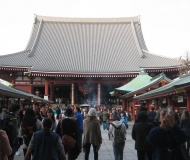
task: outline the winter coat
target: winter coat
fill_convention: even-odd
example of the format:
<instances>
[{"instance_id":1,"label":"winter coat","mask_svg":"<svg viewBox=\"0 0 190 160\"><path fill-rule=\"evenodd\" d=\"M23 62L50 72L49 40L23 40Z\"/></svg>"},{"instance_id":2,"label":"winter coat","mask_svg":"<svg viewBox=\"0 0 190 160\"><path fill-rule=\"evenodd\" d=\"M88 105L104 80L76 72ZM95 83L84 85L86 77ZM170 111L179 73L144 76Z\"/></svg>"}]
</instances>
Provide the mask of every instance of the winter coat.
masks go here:
<instances>
[{"instance_id":1,"label":"winter coat","mask_svg":"<svg viewBox=\"0 0 190 160\"><path fill-rule=\"evenodd\" d=\"M190 137L190 118L185 118L187 119L182 119L180 125L184 130L187 136Z\"/></svg>"},{"instance_id":2,"label":"winter coat","mask_svg":"<svg viewBox=\"0 0 190 160\"><path fill-rule=\"evenodd\" d=\"M150 131L146 138L148 142L154 146L153 151L153 160L172 160L174 159L172 151L171 154L168 150L168 149L171 150L175 149L178 145L185 143L186 139L187 138L184 130L183 130L175 124L173 127L167 130L164 130L159 127L156 127L150 130Z\"/></svg>"},{"instance_id":3,"label":"winter coat","mask_svg":"<svg viewBox=\"0 0 190 160\"><path fill-rule=\"evenodd\" d=\"M108 114L109 115L107 111L106 111L102 112L103 123L104 122L106 122L108 118Z\"/></svg>"},{"instance_id":4,"label":"winter coat","mask_svg":"<svg viewBox=\"0 0 190 160\"><path fill-rule=\"evenodd\" d=\"M135 123L133 126L132 131L132 139L136 140L135 141L135 149L140 151L145 150L152 150L153 148L150 143L149 144L146 140L146 137L151 129L153 128L153 125L147 122L137 122L139 123Z\"/></svg>"},{"instance_id":5,"label":"winter coat","mask_svg":"<svg viewBox=\"0 0 190 160\"><path fill-rule=\"evenodd\" d=\"M91 120L91 117L87 117L83 122L83 136L84 134L83 141L83 147L86 148L84 147L86 143L89 143L94 145L97 146L97 150L99 150L102 140L102 138L101 133L99 120L95 119L97 118ZM85 153L85 148L84 151Z\"/></svg>"},{"instance_id":6,"label":"winter coat","mask_svg":"<svg viewBox=\"0 0 190 160\"><path fill-rule=\"evenodd\" d=\"M12 149L9 143L9 140L5 131L1 130L0 131L0 160L8 160L8 157L6 156L8 156L12 153Z\"/></svg>"}]
</instances>

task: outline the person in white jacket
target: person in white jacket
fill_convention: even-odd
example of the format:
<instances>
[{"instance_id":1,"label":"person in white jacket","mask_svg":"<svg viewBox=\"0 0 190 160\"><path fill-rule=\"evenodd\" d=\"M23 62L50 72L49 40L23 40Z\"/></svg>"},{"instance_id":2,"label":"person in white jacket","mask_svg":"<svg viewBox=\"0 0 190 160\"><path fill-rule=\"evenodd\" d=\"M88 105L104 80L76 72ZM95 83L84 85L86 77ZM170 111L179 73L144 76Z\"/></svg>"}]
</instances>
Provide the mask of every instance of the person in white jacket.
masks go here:
<instances>
[{"instance_id":1,"label":"person in white jacket","mask_svg":"<svg viewBox=\"0 0 190 160\"><path fill-rule=\"evenodd\" d=\"M113 122L110 124L109 129L109 134L112 135L113 135L113 148L115 160L123 160L123 152L125 144L126 134L127 134L125 124L119 121L120 120L118 115L114 114L116 115L113 115Z\"/></svg>"}]
</instances>

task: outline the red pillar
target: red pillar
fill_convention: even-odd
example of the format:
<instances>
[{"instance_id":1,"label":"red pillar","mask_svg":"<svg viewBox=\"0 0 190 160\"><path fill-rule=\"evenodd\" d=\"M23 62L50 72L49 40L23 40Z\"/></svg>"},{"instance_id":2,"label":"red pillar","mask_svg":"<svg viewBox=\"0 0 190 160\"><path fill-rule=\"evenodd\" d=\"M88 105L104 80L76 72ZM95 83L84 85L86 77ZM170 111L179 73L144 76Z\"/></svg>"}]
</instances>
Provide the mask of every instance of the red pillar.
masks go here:
<instances>
[{"instance_id":1,"label":"red pillar","mask_svg":"<svg viewBox=\"0 0 190 160\"><path fill-rule=\"evenodd\" d=\"M98 84L97 91L97 108L101 108L100 107L101 103L100 105L101 101L101 84Z\"/></svg>"},{"instance_id":2,"label":"red pillar","mask_svg":"<svg viewBox=\"0 0 190 160\"><path fill-rule=\"evenodd\" d=\"M155 110L158 110L159 108L158 103L158 99L155 99Z\"/></svg>"},{"instance_id":3,"label":"red pillar","mask_svg":"<svg viewBox=\"0 0 190 160\"><path fill-rule=\"evenodd\" d=\"M136 118L135 107L136 101L137 100L133 99L132 104L133 109L132 110L132 119L134 122Z\"/></svg>"},{"instance_id":4,"label":"red pillar","mask_svg":"<svg viewBox=\"0 0 190 160\"><path fill-rule=\"evenodd\" d=\"M190 91L188 91L187 94L187 110L190 111Z\"/></svg>"},{"instance_id":5,"label":"red pillar","mask_svg":"<svg viewBox=\"0 0 190 160\"><path fill-rule=\"evenodd\" d=\"M48 96L48 79L45 79L45 95Z\"/></svg>"},{"instance_id":6,"label":"red pillar","mask_svg":"<svg viewBox=\"0 0 190 160\"><path fill-rule=\"evenodd\" d=\"M30 93L33 94L32 91L33 84L33 80L34 79L30 78Z\"/></svg>"},{"instance_id":7,"label":"red pillar","mask_svg":"<svg viewBox=\"0 0 190 160\"><path fill-rule=\"evenodd\" d=\"M122 107L125 111L125 99L122 99Z\"/></svg>"},{"instance_id":8,"label":"red pillar","mask_svg":"<svg viewBox=\"0 0 190 160\"><path fill-rule=\"evenodd\" d=\"M72 83L71 86L71 108L74 109L74 83Z\"/></svg>"},{"instance_id":9,"label":"red pillar","mask_svg":"<svg viewBox=\"0 0 190 160\"><path fill-rule=\"evenodd\" d=\"M150 111L150 103L151 101L150 100L146 100L146 103L147 111Z\"/></svg>"},{"instance_id":10,"label":"red pillar","mask_svg":"<svg viewBox=\"0 0 190 160\"><path fill-rule=\"evenodd\" d=\"M125 109L128 113L129 108L128 107L128 102L126 98L125 101Z\"/></svg>"},{"instance_id":11,"label":"red pillar","mask_svg":"<svg viewBox=\"0 0 190 160\"><path fill-rule=\"evenodd\" d=\"M170 95L167 99L168 105L169 106L173 105L172 104L171 98Z\"/></svg>"}]
</instances>

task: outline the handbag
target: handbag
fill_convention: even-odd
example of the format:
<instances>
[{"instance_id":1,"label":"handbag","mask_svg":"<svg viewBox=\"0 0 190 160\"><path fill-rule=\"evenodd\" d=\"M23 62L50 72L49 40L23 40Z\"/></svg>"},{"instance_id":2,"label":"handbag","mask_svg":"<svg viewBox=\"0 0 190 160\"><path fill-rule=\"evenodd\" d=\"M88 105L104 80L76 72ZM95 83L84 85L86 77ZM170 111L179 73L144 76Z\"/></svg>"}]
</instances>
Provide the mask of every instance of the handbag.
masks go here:
<instances>
[{"instance_id":1,"label":"handbag","mask_svg":"<svg viewBox=\"0 0 190 160\"><path fill-rule=\"evenodd\" d=\"M190 157L188 153L184 144L180 144L182 145L178 145L176 149L173 151L174 159L177 160L190 160Z\"/></svg>"},{"instance_id":2,"label":"handbag","mask_svg":"<svg viewBox=\"0 0 190 160\"><path fill-rule=\"evenodd\" d=\"M62 137L62 141L63 145L69 148L74 148L76 143L76 140L71 136L65 134L63 135L62 121L60 121L60 126Z\"/></svg>"},{"instance_id":3,"label":"handbag","mask_svg":"<svg viewBox=\"0 0 190 160\"><path fill-rule=\"evenodd\" d=\"M62 141L63 145L68 147L69 148L74 148L76 143L76 140L72 137L68 135L67 136L66 134L62 136Z\"/></svg>"}]
</instances>

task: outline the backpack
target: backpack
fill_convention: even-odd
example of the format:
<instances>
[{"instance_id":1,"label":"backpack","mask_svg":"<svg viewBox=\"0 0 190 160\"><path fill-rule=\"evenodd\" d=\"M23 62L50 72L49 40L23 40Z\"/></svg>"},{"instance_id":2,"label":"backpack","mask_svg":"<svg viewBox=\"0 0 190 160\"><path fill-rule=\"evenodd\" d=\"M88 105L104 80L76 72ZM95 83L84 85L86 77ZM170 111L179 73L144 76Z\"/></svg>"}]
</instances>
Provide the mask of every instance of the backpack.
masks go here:
<instances>
[{"instance_id":1,"label":"backpack","mask_svg":"<svg viewBox=\"0 0 190 160\"><path fill-rule=\"evenodd\" d=\"M27 145L25 146L28 146L32 137L34 132L38 131L36 123L34 124L27 124L23 126L22 127L22 131L24 143Z\"/></svg>"},{"instance_id":2,"label":"backpack","mask_svg":"<svg viewBox=\"0 0 190 160\"><path fill-rule=\"evenodd\" d=\"M15 139L15 137L13 135L13 128L12 124L9 123L12 121L17 120L16 116L15 118L9 118L3 119L5 120L0 119L0 129L5 131L9 140L10 146L13 146L14 143L13 143Z\"/></svg>"},{"instance_id":3,"label":"backpack","mask_svg":"<svg viewBox=\"0 0 190 160\"><path fill-rule=\"evenodd\" d=\"M121 128L122 124L118 127L116 127L112 122L111 124L114 128L115 129L114 134L114 142L117 143L125 142L125 137L123 133L121 132Z\"/></svg>"}]
</instances>

